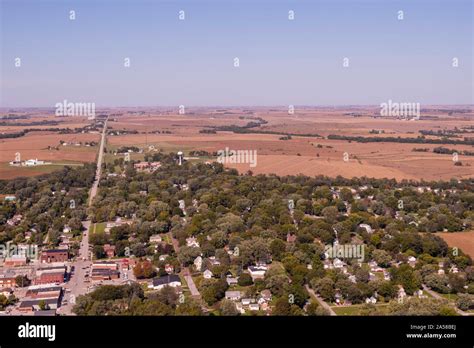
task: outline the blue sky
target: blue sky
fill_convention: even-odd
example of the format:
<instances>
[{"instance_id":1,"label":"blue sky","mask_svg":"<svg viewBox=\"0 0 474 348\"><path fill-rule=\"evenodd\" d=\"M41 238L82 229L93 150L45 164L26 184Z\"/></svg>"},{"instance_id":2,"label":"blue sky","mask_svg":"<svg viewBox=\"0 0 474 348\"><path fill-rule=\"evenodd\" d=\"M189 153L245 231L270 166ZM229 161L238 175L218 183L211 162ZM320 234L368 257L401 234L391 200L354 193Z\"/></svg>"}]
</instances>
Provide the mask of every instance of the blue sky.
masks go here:
<instances>
[{"instance_id":1,"label":"blue sky","mask_svg":"<svg viewBox=\"0 0 474 348\"><path fill-rule=\"evenodd\" d=\"M250 105L320 105L379 104L388 100L429 104L473 104L473 6L471 0L230 0L82 0L78 1L42 0L1 0L1 107L40 106L51 107L62 100L95 102L97 106ZM182 22L177 18L180 10L185 10L186 19ZM453 68L451 64L453 57L459 58L459 68ZM69 20L69 10L76 10L76 21ZM295 20L288 21L288 10L295 10ZM397 20L398 10L404 10L404 21ZM235 56L241 61L239 69L232 66ZM127 56L131 61L130 69L122 66ZM15 67L15 57L21 57L22 67ZM344 57L349 58L349 68L342 67Z\"/></svg>"}]
</instances>

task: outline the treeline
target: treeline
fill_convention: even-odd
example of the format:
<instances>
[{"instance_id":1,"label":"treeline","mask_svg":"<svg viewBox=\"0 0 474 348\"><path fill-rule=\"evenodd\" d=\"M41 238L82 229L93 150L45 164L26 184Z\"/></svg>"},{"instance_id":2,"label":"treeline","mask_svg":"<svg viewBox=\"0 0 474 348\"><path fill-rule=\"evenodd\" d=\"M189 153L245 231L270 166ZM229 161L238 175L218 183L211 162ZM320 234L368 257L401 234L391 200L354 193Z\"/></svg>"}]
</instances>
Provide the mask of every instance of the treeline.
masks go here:
<instances>
[{"instance_id":1,"label":"treeline","mask_svg":"<svg viewBox=\"0 0 474 348\"><path fill-rule=\"evenodd\" d=\"M474 156L474 152L472 151L463 150L459 151L455 149L451 149L443 147L437 147L433 149L433 153L444 154L452 154L456 153L460 155L469 156Z\"/></svg>"},{"instance_id":2,"label":"treeline","mask_svg":"<svg viewBox=\"0 0 474 348\"><path fill-rule=\"evenodd\" d=\"M179 296L172 287L165 287L160 292L149 293L145 294L140 285L136 283L131 283L133 284L116 286L112 285L106 285L99 287L92 292L86 295L79 296L73 309L74 314L85 316L90 315L138 315L142 316L147 315L154 316L187 315L198 316L203 314L200 304L192 299L187 299L183 302L179 302Z\"/></svg>"},{"instance_id":3,"label":"treeline","mask_svg":"<svg viewBox=\"0 0 474 348\"><path fill-rule=\"evenodd\" d=\"M334 140L338 140L353 141L362 143L379 142L390 142L405 143L428 144L444 144L467 145L474 145L474 138L464 138L463 140L443 139L428 139L422 136L415 138L389 137L373 137L353 136L349 136L330 134L326 139Z\"/></svg>"},{"instance_id":4,"label":"treeline","mask_svg":"<svg viewBox=\"0 0 474 348\"><path fill-rule=\"evenodd\" d=\"M33 126L52 125L57 125L61 122L58 121L50 120L44 120L40 121L36 121L28 123L22 122L6 122L4 121L0 122L0 126Z\"/></svg>"}]
</instances>

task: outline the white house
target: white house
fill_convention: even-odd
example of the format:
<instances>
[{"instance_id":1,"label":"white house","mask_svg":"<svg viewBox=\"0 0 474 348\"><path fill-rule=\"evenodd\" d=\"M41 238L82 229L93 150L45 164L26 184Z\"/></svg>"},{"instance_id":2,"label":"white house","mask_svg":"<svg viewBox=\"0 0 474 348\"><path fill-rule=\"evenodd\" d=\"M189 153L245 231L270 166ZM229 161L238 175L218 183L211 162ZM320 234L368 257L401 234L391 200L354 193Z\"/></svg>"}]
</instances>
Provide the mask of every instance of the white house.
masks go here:
<instances>
[{"instance_id":1,"label":"white house","mask_svg":"<svg viewBox=\"0 0 474 348\"><path fill-rule=\"evenodd\" d=\"M225 294L225 298L229 300L236 301L240 300L241 298L241 292L239 291L226 291Z\"/></svg>"},{"instance_id":2,"label":"white house","mask_svg":"<svg viewBox=\"0 0 474 348\"><path fill-rule=\"evenodd\" d=\"M202 263L203 261L201 256L197 256L199 257L196 257L194 261L194 265L196 269L196 270L200 272L202 268Z\"/></svg>"},{"instance_id":3,"label":"white house","mask_svg":"<svg viewBox=\"0 0 474 348\"><path fill-rule=\"evenodd\" d=\"M186 239L186 245L189 247L198 247L200 246L198 242L195 237L191 237Z\"/></svg>"},{"instance_id":4,"label":"white house","mask_svg":"<svg viewBox=\"0 0 474 348\"><path fill-rule=\"evenodd\" d=\"M261 308L258 307L260 307L258 303L252 303L250 304L249 305L249 310L253 311L257 311Z\"/></svg>"},{"instance_id":5,"label":"white house","mask_svg":"<svg viewBox=\"0 0 474 348\"><path fill-rule=\"evenodd\" d=\"M208 269L203 272L203 277L206 279L211 279L213 277L213 273Z\"/></svg>"},{"instance_id":6,"label":"white house","mask_svg":"<svg viewBox=\"0 0 474 348\"><path fill-rule=\"evenodd\" d=\"M366 298L365 302L368 304L376 304L377 300L374 296L369 297L371 298Z\"/></svg>"},{"instance_id":7,"label":"white house","mask_svg":"<svg viewBox=\"0 0 474 348\"><path fill-rule=\"evenodd\" d=\"M259 266L250 266L249 265L248 270L253 280L254 279L260 279L264 278L267 268L266 266L261 265Z\"/></svg>"},{"instance_id":8,"label":"white house","mask_svg":"<svg viewBox=\"0 0 474 348\"><path fill-rule=\"evenodd\" d=\"M24 166L34 166L41 165L45 164L45 162L41 160L38 160L37 158L35 159L31 159L27 160L24 162Z\"/></svg>"},{"instance_id":9,"label":"white house","mask_svg":"<svg viewBox=\"0 0 474 348\"><path fill-rule=\"evenodd\" d=\"M374 232L373 231L370 225L366 224L360 224L359 226L360 228L364 228L367 232L368 233L370 234Z\"/></svg>"},{"instance_id":10,"label":"white house","mask_svg":"<svg viewBox=\"0 0 474 348\"><path fill-rule=\"evenodd\" d=\"M155 234L149 237L151 238L149 239L150 243L160 243L162 242L162 238L159 234Z\"/></svg>"}]
</instances>

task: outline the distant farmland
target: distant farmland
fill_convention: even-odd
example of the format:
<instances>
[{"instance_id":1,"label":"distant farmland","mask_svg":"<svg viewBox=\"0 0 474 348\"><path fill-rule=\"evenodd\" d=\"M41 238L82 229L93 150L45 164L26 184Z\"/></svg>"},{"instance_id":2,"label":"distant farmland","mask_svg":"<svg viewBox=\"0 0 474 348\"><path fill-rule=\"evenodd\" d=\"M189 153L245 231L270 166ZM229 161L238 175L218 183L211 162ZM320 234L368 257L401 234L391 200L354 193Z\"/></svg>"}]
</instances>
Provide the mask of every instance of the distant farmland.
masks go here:
<instances>
[{"instance_id":1,"label":"distant farmland","mask_svg":"<svg viewBox=\"0 0 474 348\"><path fill-rule=\"evenodd\" d=\"M445 240L450 247L456 247L460 249L467 254L473 258L474 258L474 231L470 231L468 232L457 232L451 233L441 232L436 234Z\"/></svg>"}]
</instances>

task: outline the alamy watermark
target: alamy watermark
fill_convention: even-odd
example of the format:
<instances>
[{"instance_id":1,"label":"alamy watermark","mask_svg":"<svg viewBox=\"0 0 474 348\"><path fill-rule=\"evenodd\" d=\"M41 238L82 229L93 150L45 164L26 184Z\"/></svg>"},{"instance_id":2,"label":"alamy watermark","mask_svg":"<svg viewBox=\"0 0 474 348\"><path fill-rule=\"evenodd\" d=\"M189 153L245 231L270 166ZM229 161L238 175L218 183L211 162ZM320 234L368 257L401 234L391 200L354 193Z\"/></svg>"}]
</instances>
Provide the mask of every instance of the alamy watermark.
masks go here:
<instances>
[{"instance_id":1,"label":"alamy watermark","mask_svg":"<svg viewBox=\"0 0 474 348\"><path fill-rule=\"evenodd\" d=\"M379 114L382 116L387 116L407 118L407 119L411 118L416 119L420 119L420 103L410 102L393 102L392 100L388 100L388 102L384 102L380 104L381 109Z\"/></svg>"},{"instance_id":2,"label":"alamy watermark","mask_svg":"<svg viewBox=\"0 0 474 348\"><path fill-rule=\"evenodd\" d=\"M21 257L25 257L31 260L36 260L39 254L38 250L38 246L33 244L26 244L20 245L14 244L10 241L5 244L0 244L0 258Z\"/></svg>"},{"instance_id":3,"label":"alamy watermark","mask_svg":"<svg viewBox=\"0 0 474 348\"><path fill-rule=\"evenodd\" d=\"M328 259L356 259L361 262L364 260L365 254L365 244L339 244L335 243L332 245L325 245L325 254Z\"/></svg>"},{"instance_id":4,"label":"alamy watermark","mask_svg":"<svg viewBox=\"0 0 474 348\"><path fill-rule=\"evenodd\" d=\"M56 110L55 113L56 116L82 116L95 117L95 103L79 102L74 103L72 102L68 102L66 99L61 102L56 103L55 106Z\"/></svg>"},{"instance_id":5,"label":"alamy watermark","mask_svg":"<svg viewBox=\"0 0 474 348\"><path fill-rule=\"evenodd\" d=\"M230 150L227 146L224 150L219 150L217 153L217 162L223 164L227 163L228 164L249 164L250 167L256 167L257 163L257 150Z\"/></svg>"}]
</instances>

